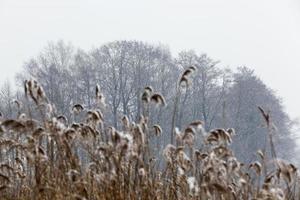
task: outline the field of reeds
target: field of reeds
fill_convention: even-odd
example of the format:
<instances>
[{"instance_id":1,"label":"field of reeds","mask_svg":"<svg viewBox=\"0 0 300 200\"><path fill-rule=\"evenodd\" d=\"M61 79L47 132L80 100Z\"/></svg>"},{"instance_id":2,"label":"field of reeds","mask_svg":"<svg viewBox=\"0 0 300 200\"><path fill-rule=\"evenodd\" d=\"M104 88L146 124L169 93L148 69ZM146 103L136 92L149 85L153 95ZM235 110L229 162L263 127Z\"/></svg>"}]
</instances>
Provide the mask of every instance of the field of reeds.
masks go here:
<instances>
[{"instance_id":1,"label":"field of reeds","mask_svg":"<svg viewBox=\"0 0 300 200\"><path fill-rule=\"evenodd\" d=\"M230 144L234 141L235 129L216 129L209 131L204 130L202 121L198 120L186 125L181 131L172 124L173 133L164 132L158 124L153 124L149 121L148 112L150 106L162 106L166 103L164 97L157 93L150 87L146 87L141 97L144 107L144 111L138 122L132 122L126 115L121 119L122 127L119 131L114 127L104 125L105 117L100 110L104 103L104 98L100 90L99 86L95 86L95 99L98 105L92 110L87 110L80 104L75 104L71 109L73 113L72 121L61 115L56 115L54 106L48 101L47 96L39 83L33 80L27 80L24 84L24 90L28 104L25 113L18 112L18 118L12 119L1 118L0 136L0 199L30 200L34 199L65 200L101 199L116 200L123 199L160 200L210 199L214 200L233 199L299 199L299 181L296 167L277 158L276 149L273 143L269 114L259 107L258 113L264 121L270 149L263 148L257 151L256 161L249 163L241 163L230 148ZM180 98L180 90L183 85L188 86L190 74L196 69L190 67L185 70L179 80L177 98ZM161 134L171 134L172 141L159 152L156 141L160 138ZM175 98L174 113L178 111ZM21 103L16 101L16 105L21 107ZM196 145L195 138L200 140Z\"/></svg>"}]
</instances>

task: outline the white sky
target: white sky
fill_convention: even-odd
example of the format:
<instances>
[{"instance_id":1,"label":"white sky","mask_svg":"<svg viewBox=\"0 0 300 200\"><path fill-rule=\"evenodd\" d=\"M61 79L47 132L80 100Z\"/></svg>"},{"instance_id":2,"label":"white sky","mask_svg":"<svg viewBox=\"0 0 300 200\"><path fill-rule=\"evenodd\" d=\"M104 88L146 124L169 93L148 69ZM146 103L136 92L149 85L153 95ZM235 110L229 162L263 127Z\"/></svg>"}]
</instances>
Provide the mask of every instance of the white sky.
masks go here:
<instances>
[{"instance_id":1,"label":"white sky","mask_svg":"<svg viewBox=\"0 0 300 200\"><path fill-rule=\"evenodd\" d=\"M160 43L169 45L174 55L180 50L194 49L200 53L206 53L214 59L221 60L221 65L233 67L244 65L254 69L267 85L276 90L278 95L282 97L288 113L293 117L300 117L300 59L300 0L151 0L25 0L0 0L0 84L6 79L13 81L14 74L20 70L23 62L38 54L49 41L56 41L60 39L72 42L75 47L80 47L87 50L107 42L122 39L132 39L141 40L156 44Z\"/></svg>"}]
</instances>

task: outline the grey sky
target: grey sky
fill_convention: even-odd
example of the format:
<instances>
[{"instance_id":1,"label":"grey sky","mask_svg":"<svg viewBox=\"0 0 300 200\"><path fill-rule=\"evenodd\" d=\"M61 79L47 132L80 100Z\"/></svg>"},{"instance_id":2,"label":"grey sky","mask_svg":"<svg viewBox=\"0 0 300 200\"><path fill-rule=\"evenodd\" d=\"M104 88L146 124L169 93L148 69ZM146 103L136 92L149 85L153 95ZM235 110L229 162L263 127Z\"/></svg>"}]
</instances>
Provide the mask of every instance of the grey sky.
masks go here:
<instances>
[{"instance_id":1,"label":"grey sky","mask_svg":"<svg viewBox=\"0 0 300 200\"><path fill-rule=\"evenodd\" d=\"M31 57L37 55L48 42L61 39L72 42L75 47L80 47L86 50L110 41L122 39L133 39L146 41L156 44L160 43L169 45L174 55L180 50L194 49L200 53L206 53L212 58L221 60L221 65L233 67L244 65L253 68L260 77L283 98L285 106L292 117L300 117L300 81L299 77L300 71L300 0L187 0L110 0L106 1L100 0L0 0L0 84L5 79L13 80L14 74L20 70L23 63Z\"/></svg>"}]
</instances>

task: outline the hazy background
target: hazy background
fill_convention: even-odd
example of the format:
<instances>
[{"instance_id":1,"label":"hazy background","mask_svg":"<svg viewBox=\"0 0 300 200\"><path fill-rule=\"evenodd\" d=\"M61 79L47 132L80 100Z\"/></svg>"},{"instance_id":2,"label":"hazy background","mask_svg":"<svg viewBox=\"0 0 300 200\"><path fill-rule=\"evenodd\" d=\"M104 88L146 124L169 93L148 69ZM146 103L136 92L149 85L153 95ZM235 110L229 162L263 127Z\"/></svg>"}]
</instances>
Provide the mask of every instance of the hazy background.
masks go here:
<instances>
[{"instance_id":1,"label":"hazy background","mask_svg":"<svg viewBox=\"0 0 300 200\"><path fill-rule=\"evenodd\" d=\"M136 0L111 0L107 1L91 0L0 0L0 84L6 79L13 81L15 72L20 71L23 62L38 54L49 41L55 41L61 39L72 42L75 46L88 50L95 46L99 46L106 42L123 39L132 39L145 41L156 44L161 43L169 46L175 56L179 50L195 49L198 53L207 53L211 58L221 60L221 65L235 67L245 65L255 70L267 85L276 90L278 95L282 97L288 112L292 117L300 117L300 109L299 105L300 99L300 81L299 77L300 71L300 0L253 0L249 1L233 0L155 0L148 1Z\"/></svg>"}]
</instances>

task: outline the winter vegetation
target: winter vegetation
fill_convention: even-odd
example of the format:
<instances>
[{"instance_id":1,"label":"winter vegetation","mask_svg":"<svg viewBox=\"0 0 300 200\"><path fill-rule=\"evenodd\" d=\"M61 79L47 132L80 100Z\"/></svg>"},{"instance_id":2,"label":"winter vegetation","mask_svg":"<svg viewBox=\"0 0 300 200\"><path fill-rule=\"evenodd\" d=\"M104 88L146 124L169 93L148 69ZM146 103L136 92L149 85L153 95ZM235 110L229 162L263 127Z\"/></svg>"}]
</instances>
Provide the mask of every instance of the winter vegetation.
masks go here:
<instances>
[{"instance_id":1,"label":"winter vegetation","mask_svg":"<svg viewBox=\"0 0 300 200\"><path fill-rule=\"evenodd\" d=\"M240 67L235 71L222 67L220 62L216 61L204 54L198 54L193 51L182 51L174 58L167 47L153 45L138 41L119 41L111 42L87 52L75 48L70 44L60 41L56 43L49 43L39 55L25 62L22 72L17 75L15 92L9 83L3 85L0 92L0 199L7 199L144 199L213 199L300 199L299 179L295 162L296 145L291 133L293 123L283 108L280 98L257 77L252 70L246 67Z\"/></svg>"}]
</instances>

